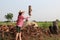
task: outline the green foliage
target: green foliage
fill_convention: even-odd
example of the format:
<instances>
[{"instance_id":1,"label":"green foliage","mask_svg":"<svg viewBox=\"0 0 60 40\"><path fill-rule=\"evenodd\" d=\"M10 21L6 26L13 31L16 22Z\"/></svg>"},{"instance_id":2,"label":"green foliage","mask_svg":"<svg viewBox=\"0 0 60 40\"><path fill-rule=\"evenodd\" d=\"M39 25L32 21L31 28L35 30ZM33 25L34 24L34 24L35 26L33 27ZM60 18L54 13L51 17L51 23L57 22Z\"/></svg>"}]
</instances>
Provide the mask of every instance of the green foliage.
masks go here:
<instances>
[{"instance_id":1,"label":"green foliage","mask_svg":"<svg viewBox=\"0 0 60 40\"><path fill-rule=\"evenodd\" d=\"M6 21L11 21L13 17L13 14L11 13L7 13L9 14L5 15L5 18L8 20Z\"/></svg>"},{"instance_id":2,"label":"green foliage","mask_svg":"<svg viewBox=\"0 0 60 40\"><path fill-rule=\"evenodd\" d=\"M11 24L15 26L16 26L16 22L0 22L0 25L11 25Z\"/></svg>"},{"instance_id":3,"label":"green foliage","mask_svg":"<svg viewBox=\"0 0 60 40\"><path fill-rule=\"evenodd\" d=\"M37 22L39 26L39 27L44 28L48 28L51 24L52 26L52 22ZM58 26L60 30L60 22L58 22Z\"/></svg>"},{"instance_id":4,"label":"green foliage","mask_svg":"<svg viewBox=\"0 0 60 40\"><path fill-rule=\"evenodd\" d=\"M44 28L48 28L51 24L52 26L52 22L37 22L39 26L39 27Z\"/></svg>"},{"instance_id":5,"label":"green foliage","mask_svg":"<svg viewBox=\"0 0 60 40\"><path fill-rule=\"evenodd\" d=\"M38 26L42 28L48 28L51 24L52 26L52 22L37 22ZM16 22L12 23L14 22L0 22L0 25L7 24L5 25L10 25L11 24L16 25ZM60 29L60 22L58 22L58 25Z\"/></svg>"}]
</instances>

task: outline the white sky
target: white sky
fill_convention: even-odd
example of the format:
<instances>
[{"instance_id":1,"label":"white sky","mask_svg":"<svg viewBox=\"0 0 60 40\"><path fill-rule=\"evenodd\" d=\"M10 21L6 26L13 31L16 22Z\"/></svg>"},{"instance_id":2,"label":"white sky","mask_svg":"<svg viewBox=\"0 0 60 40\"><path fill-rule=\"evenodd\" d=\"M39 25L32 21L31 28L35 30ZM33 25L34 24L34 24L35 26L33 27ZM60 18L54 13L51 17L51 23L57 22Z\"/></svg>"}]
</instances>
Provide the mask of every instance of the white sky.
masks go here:
<instances>
[{"instance_id":1,"label":"white sky","mask_svg":"<svg viewBox=\"0 0 60 40\"><path fill-rule=\"evenodd\" d=\"M50 21L51 20L52 21L56 19L59 19L60 21L60 0L0 0L0 21L5 21L7 19L4 18L4 14L5 15L10 12L11 13L15 14L14 15L13 20L16 20L17 18L18 12L20 9L25 10L25 14L28 14L28 5L31 5L32 7L32 16L30 20L43 21Z\"/></svg>"}]
</instances>

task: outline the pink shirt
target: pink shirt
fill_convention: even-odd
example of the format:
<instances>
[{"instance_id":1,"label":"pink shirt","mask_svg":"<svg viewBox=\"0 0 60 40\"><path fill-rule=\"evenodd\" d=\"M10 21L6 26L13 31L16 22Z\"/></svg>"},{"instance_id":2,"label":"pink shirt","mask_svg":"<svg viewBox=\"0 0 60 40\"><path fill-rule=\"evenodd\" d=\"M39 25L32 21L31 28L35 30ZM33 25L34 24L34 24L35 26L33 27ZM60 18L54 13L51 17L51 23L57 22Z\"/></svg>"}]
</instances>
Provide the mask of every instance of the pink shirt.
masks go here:
<instances>
[{"instance_id":1,"label":"pink shirt","mask_svg":"<svg viewBox=\"0 0 60 40\"><path fill-rule=\"evenodd\" d=\"M25 17L21 15L22 16L18 16L17 22L17 26L22 27L24 22ZM28 17L25 18L28 19Z\"/></svg>"},{"instance_id":2,"label":"pink shirt","mask_svg":"<svg viewBox=\"0 0 60 40\"><path fill-rule=\"evenodd\" d=\"M17 26L22 27L23 26L24 18L22 15L20 16L18 16L17 22Z\"/></svg>"}]
</instances>

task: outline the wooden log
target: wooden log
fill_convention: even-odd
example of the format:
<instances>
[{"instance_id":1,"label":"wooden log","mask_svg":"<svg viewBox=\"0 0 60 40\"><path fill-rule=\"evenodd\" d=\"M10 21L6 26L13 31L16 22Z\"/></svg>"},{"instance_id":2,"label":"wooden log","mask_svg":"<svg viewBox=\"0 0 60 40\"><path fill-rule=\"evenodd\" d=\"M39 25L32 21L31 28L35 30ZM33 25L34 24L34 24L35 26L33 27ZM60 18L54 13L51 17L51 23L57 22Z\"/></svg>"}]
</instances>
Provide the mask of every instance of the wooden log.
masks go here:
<instances>
[{"instance_id":1,"label":"wooden log","mask_svg":"<svg viewBox=\"0 0 60 40\"><path fill-rule=\"evenodd\" d=\"M28 9L28 13L30 17L31 16L31 12L32 10L31 5L29 5Z\"/></svg>"}]
</instances>

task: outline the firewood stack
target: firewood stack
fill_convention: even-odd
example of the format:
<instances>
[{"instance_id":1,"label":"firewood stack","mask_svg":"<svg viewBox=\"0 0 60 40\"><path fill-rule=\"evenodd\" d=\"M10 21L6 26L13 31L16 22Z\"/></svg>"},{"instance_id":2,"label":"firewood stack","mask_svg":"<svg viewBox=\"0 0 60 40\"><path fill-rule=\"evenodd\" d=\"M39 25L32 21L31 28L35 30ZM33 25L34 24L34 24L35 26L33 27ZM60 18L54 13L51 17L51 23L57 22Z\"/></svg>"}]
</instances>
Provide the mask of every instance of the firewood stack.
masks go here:
<instances>
[{"instance_id":1,"label":"firewood stack","mask_svg":"<svg viewBox=\"0 0 60 40\"><path fill-rule=\"evenodd\" d=\"M28 26L24 28L22 28L22 39L25 40L43 40L42 32L40 28L36 27L33 27L33 25L29 26Z\"/></svg>"},{"instance_id":2,"label":"firewood stack","mask_svg":"<svg viewBox=\"0 0 60 40\"><path fill-rule=\"evenodd\" d=\"M49 37L51 33L51 32L48 28L47 30L39 27L33 27L36 25L32 24L34 25L27 25L26 27L22 27L21 29L22 33L22 40L44 40L44 36L45 38L44 34L45 35ZM6 25L8 26L4 25L1 25L0 28L0 35L2 35L1 38L2 36L3 40L15 40L16 34L16 27L15 27L12 25ZM8 30L8 31L7 32L7 30Z\"/></svg>"}]
</instances>

